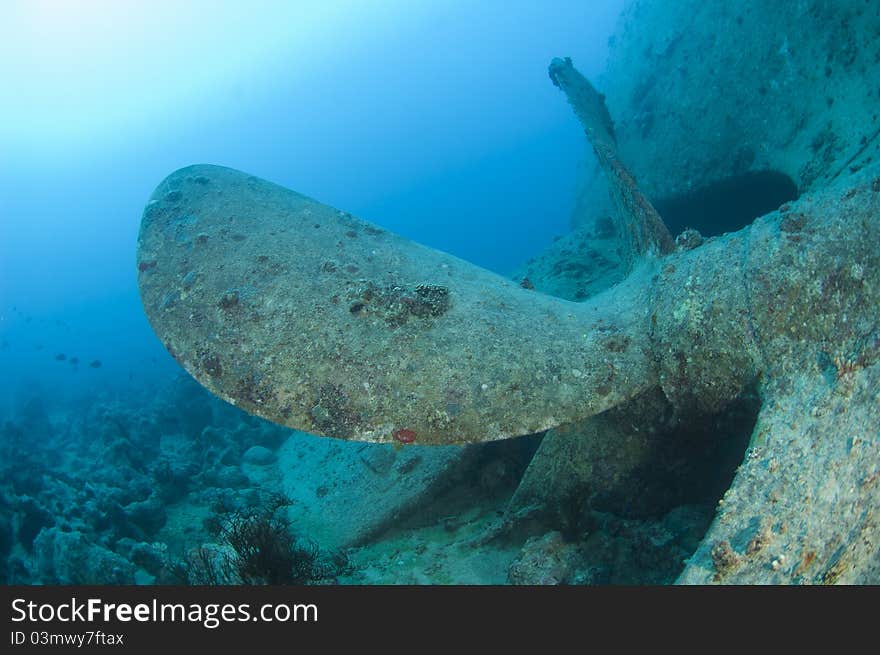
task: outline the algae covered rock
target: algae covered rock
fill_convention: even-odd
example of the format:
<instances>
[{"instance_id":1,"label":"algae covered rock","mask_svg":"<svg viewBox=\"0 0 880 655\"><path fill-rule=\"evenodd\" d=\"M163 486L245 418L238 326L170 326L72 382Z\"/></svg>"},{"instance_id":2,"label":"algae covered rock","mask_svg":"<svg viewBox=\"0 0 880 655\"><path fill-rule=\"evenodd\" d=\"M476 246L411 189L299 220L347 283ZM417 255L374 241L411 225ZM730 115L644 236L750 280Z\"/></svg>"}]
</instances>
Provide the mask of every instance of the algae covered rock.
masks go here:
<instances>
[{"instance_id":1,"label":"algae covered rock","mask_svg":"<svg viewBox=\"0 0 880 655\"><path fill-rule=\"evenodd\" d=\"M579 560L581 559L576 546L565 542L561 534L557 532L551 532L539 537L533 537L527 541L518 557L511 563L508 576L511 583L521 585L556 585L569 583Z\"/></svg>"},{"instance_id":2,"label":"algae covered rock","mask_svg":"<svg viewBox=\"0 0 880 655\"><path fill-rule=\"evenodd\" d=\"M247 464L260 465L267 465L273 463L276 458L275 454L269 449L259 445L255 445L247 449L242 456L242 461Z\"/></svg>"}]
</instances>

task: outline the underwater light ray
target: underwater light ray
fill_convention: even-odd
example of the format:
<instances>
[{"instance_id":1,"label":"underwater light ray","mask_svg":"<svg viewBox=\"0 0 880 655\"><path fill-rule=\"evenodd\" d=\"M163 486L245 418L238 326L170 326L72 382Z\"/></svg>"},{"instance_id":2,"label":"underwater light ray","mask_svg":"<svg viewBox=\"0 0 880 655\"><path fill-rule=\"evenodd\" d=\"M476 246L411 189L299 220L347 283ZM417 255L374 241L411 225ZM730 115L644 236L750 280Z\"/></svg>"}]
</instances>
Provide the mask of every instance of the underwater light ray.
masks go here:
<instances>
[{"instance_id":1,"label":"underwater light ray","mask_svg":"<svg viewBox=\"0 0 880 655\"><path fill-rule=\"evenodd\" d=\"M134 139L161 123L197 120L205 113L210 114L211 100L234 104L239 85L253 90L280 73L292 80L314 69L316 61L325 64L339 49L339 39L354 41L367 37L361 26L374 23L376 33L387 27L387 17L399 9L397 2L383 3L381 7L355 0L330 3L271 0L250 3L158 0L148 3L131 0L35 0L4 4L4 20L0 26L0 75L5 82L0 91L0 143L8 151L51 154L92 152L96 145Z\"/></svg>"}]
</instances>

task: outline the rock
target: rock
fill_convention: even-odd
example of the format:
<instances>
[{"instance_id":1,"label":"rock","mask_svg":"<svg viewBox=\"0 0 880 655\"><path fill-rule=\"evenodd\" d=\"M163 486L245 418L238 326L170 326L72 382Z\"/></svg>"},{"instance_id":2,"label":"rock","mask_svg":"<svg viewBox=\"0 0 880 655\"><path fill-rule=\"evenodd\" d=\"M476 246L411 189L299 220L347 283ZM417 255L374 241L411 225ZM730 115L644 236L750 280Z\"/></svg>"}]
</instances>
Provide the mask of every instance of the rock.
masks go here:
<instances>
[{"instance_id":1,"label":"rock","mask_svg":"<svg viewBox=\"0 0 880 655\"><path fill-rule=\"evenodd\" d=\"M33 561L29 558L25 558L14 553L5 560L5 584L34 584L35 577L33 569ZM4 568L0 565L0 569Z\"/></svg>"},{"instance_id":2,"label":"rock","mask_svg":"<svg viewBox=\"0 0 880 655\"><path fill-rule=\"evenodd\" d=\"M99 585L104 584L135 584L135 566L120 555L91 541L81 532L63 532L55 528L48 528L41 531L34 541L34 556L40 581L45 584Z\"/></svg>"},{"instance_id":3,"label":"rock","mask_svg":"<svg viewBox=\"0 0 880 655\"><path fill-rule=\"evenodd\" d=\"M217 487L235 489L246 487L249 485L249 479L238 467L232 466L219 466L212 477L213 482Z\"/></svg>"},{"instance_id":4,"label":"rock","mask_svg":"<svg viewBox=\"0 0 880 655\"><path fill-rule=\"evenodd\" d=\"M242 457L242 461L247 464L260 465L264 466L271 464L276 460L276 456L272 451L265 447L257 445L251 447L245 451Z\"/></svg>"},{"instance_id":5,"label":"rock","mask_svg":"<svg viewBox=\"0 0 880 655\"><path fill-rule=\"evenodd\" d=\"M290 430L265 421L259 420L256 425L249 425L245 423L240 423L238 427L233 431L233 440L242 447L246 448L250 446L262 446L274 451L290 436Z\"/></svg>"},{"instance_id":6,"label":"rock","mask_svg":"<svg viewBox=\"0 0 880 655\"><path fill-rule=\"evenodd\" d=\"M721 582L736 584L876 584L880 577L880 471L880 404L877 391L880 387L880 361L847 370L831 385L806 372L786 388L775 392L774 403L763 406L752 442L732 484L719 504L716 518L677 581L690 584ZM807 402L802 392L805 388L812 391Z\"/></svg>"},{"instance_id":7,"label":"rock","mask_svg":"<svg viewBox=\"0 0 880 655\"><path fill-rule=\"evenodd\" d=\"M5 559L11 550L13 545L13 532L11 522L9 516L4 513L0 513L0 559Z\"/></svg>"},{"instance_id":8,"label":"rock","mask_svg":"<svg viewBox=\"0 0 880 655\"><path fill-rule=\"evenodd\" d=\"M33 439L46 440L52 435L54 431L52 427L42 393L25 398L17 410L17 422L22 433Z\"/></svg>"},{"instance_id":9,"label":"rock","mask_svg":"<svg viewBox=\"0 0 880 655\"><path fill-rule=\"evenodd\" d=\"M147 535L152 535L163 527L166 521L166 512L163 504L158 497L153 496L146 500L132 503L125 506L124 511L125 517L133 524L140 528Z\"/></svg>"},{"instance_id":10,"label":"rock","mask_svg":"<svg viewBox=\"0 0 880 655\"><path fill-rule=\"evenodd\" d=\"M193 462L186 461L181 457L172 458L163 456L159 458L151 469L153 479L158 486L162 499L166 503L173 503L182 498L189 490L192 478L197 472L197 465Z\"/></svg>"},{"instance_id":11,"label":"rock","mask_svg":"<svg viewBox=\"0 0 880 655\"><path fill-rule=\"evenodd\" d=\"M554 531L539 537L530 538L523 547L520 553L511 564L508 573L509 583L519 585L556 585L568 583L575 571L580 558L577 547L564 541L561 533Z\"/></svg>"},{"instance_id":12,"label":"rock","mask_svg":"<svg viewBox=\"0 0 880 655\"><path fill-rule=\"evenodd\" d=\"M25 498L20 503L18 507L19 518L18 535L18 539L26 548L30 549L35 538L43 528L54 525L55 521L51 513L41 506L33 498Z\"/></svg>"},{"instance_id":13,"label":"rock","mask_svg":"<svg viewBox=\"0 0 880 655\"><path fill-rule=\"evenodd\" d=\"M154 576L158 576L164 567L167 560L167 545L163 543L149 543L141 542L133 546L129 557L132 562Z\"/></svg>"},{"instance_id":14,"label":"rock","mask_svg":"<svg viewBox=\"0 0 880 655\"><path fill-rule=\"evenodd\" d=\"M134 576L134 584L139 585L143 585L147 586L154 585L158 582L155 576L142 569L136 569Z\"/></svg>"}]
</instances>

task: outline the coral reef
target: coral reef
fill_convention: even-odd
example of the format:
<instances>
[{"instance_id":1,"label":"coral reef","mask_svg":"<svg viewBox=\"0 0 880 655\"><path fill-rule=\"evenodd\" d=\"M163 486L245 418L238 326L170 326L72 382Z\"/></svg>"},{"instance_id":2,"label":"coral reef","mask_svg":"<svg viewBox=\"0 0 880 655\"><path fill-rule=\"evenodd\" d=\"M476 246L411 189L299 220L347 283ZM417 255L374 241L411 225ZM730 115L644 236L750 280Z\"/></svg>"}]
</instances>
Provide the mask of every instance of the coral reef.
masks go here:
<instances>
[{"instance_id":1,"label":"coral reef","mask_svg":"<svg viewBox=\"0 0 880 655\"><path fill-rule=\"evenodd\" d=\"M24 403L19 415L4 422L0 437L0 581L21 584L153 584L157 583L242 584L363 581L362 574L347 563L347 552L394 529L465 477L481 480L474 493L495 492L503 483L508 490L519 474L510 470L508 448L488 455L475 447L430 448L414 445L399 450L389 446L337 442L287 430L251 416L215 398L183 374L148 396L90 397L87 402L50 406L38 395Z\"/></svg>"}]
</instances>

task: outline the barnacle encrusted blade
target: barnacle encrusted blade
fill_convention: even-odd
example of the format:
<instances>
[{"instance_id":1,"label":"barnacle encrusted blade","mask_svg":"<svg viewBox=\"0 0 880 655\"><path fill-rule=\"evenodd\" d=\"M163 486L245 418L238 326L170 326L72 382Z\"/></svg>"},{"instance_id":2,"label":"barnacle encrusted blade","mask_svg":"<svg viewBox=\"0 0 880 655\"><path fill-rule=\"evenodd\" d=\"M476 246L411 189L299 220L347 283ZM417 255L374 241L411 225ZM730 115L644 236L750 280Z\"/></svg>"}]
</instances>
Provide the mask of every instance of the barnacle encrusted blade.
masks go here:
<instances>
[{"instance_id":1,"label":"barnacle encrusted blade","mask_svg":"<svg viewBox=\"0 0 880 655\"><path fill-rule=\"evenodd\" d=\"M836 375L812 371L799 372L765 389L765 398L749 451L718 508L716 518L696 552L690 558L678 582L691 584L718 582L737 584L873 584L880 573L878 546L880 542L880 397L880 365L872 355L873 362L841 368Z\"/></svg>"},{"instance_id":2,"label":"barnacle encrusted blade","mask_svg":"<svg viewBox=\"0 0 880 655\"><path fill-rule=\"evenodd\" d=\"M573 65L570 58L554 58L549 67L549 74L553 83L563 91L582 125L599 163L608 180L609 190L617 209L613 217L618 237L621 242L622 258L628 269L632 269L641 256L669 254L674 248L674 241L662 219L645 195L640 191L632 174L619 158L612 120L606 106L604 98L593 86Z\"/></svg>"},{"instance_id":3,"label":"barnacle encrusted blade","mask_svg":"<svg viewBox=\"0 0 880 655\"><path fill-rule=\"evenodd\" d=\"M647 342L647 283L638 272L618 287L587 303L572 303L544 296L450 255L422 246L282 187L232 169L201 164L176 171L159 185L144 211L138 245L139 290L150 323L173 356L208 389L245 410L284 425L327 436L378 442L394 441L397 434L419 443L478 442L531 433L602 411L655 384L657 376Z\"/></svg>"}]
</instances>

